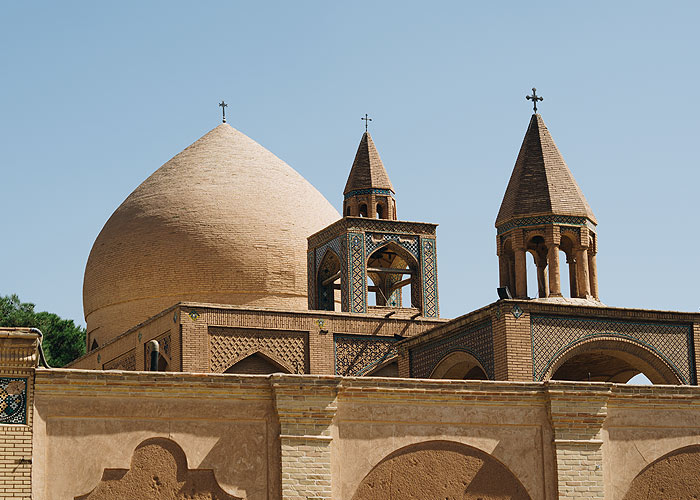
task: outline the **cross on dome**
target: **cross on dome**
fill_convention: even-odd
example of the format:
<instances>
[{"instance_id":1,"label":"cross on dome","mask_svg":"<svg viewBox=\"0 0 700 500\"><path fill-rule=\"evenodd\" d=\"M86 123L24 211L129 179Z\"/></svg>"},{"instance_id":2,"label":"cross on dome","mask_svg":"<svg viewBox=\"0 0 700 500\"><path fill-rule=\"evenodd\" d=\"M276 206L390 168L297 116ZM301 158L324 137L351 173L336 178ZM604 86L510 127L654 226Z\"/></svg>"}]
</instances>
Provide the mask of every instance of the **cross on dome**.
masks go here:
<instances>
[{"instance_id":1,"label":"cross on dome","mask_svg":"<svg viewBox=\"0 0 700 500\"><path fill-rule=\"evenodd\" d=\"M223 123L226 123L225 110L225 109L228 105L222 100L220 104L219 102L219 106L222 108L222 112L223 118L222 116Z\"/></svg>"}]
</instances>

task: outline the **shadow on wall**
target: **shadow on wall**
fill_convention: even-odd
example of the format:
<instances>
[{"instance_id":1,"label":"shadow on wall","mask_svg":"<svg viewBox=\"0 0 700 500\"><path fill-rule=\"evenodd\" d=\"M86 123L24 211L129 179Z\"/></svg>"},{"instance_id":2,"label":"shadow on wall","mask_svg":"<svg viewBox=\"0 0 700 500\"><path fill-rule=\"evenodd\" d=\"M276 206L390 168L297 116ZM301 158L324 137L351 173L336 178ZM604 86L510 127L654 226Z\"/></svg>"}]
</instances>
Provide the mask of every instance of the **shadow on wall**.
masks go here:
<instances>
[{"instance_id":1,"label":"shadow on wall","mask_svg":"<svg viewBox=\"0 0 700 500\"><path fill-rule=\"evenodd\" d=\"M516 477L507 467L490 455L478 449L459 443L444 441L429 441L404 447L387 456L370 471L360 484L352 500L388 500L398 498L409 498L413 500L499 500L506 498L513 500L531 500L524 487Z\"/></svg>"},{"instance_id":2,"label":"shadow on wall","mask_svg":"<svg viewBox=\"0 0 700 500\"><path fill-rule=\"evenodd\" d=\"M700 451L700 445L693 445L678 449L661 457L647 466L636 476L624 498L626 500L668 499L681 500L694 500L700 498Z\"/></svg>"}]
</instances>

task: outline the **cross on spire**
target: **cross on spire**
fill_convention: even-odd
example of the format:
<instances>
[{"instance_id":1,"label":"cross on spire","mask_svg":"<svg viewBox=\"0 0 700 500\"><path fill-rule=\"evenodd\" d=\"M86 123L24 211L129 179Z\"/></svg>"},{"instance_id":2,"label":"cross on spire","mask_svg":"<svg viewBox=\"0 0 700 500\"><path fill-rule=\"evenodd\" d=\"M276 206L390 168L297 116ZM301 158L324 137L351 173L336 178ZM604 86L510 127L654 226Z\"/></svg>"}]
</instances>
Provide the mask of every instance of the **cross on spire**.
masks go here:
<instances>
[{"instance_id":1,"label":"cross on spire","mask_svg":"<svg viewBox=\"0 0 700 500\"><path fill-rule=\"evenodd\" d=\"M537 113L537 101L543 101L543 97L539 96L536 95L536 88L532 88L532 96L528 95L526 97L527 100L532 100L533 102L534 113Z\"/></svg>"},{"instance_id":2,"label":"cross on spire","mask_svg":"<svg viewBox=\"0 0 700 500\"><path fill-rule=\"evenodd\" d=\"M368 122L373 120L367 116L369 115L366 113L364 117L360 119L365 121L366 133L368 130Z\"/></svg>"},{"instance_id":3,"label":"cross on spire","mask_svg":"<svg viewBox=\"0 0 700 500\"><path fill-rule=\"evenodd\" d=\"M223 118L222 117L223 123L226 123L225 110L225 109L228 105L222 100L220 104L219 102L219 106L222 108L222 112Z\"/></svg>"}]
</instances>

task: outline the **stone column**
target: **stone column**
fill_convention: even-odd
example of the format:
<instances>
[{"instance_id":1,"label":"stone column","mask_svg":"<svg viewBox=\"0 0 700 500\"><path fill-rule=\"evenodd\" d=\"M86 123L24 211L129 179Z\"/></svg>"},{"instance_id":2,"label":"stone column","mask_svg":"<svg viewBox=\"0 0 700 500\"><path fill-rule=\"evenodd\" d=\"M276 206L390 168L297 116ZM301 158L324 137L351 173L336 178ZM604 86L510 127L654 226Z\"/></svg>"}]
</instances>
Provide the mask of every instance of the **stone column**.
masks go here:
<instances>
[{"instance_id":1,"label":"stone column","mask_svg":"<svg viewBox=\"0 0 700 500\"><path fill-rule=\"evenodd\" d=\"M577 265L577 274L578 296L582 298L587 298L591 296L590 289L590 280L588 264L588 255L587 248L583 247L577 251L577 255L576 259Z\"/></svg>"},{"instance_id":2,"label":"stone column","mask_svg":"<svg viewBox=\"0 0 700 500\"><path fill-rule=\"evenodd\" d=\"M566 261L568 266L569 277L570 287L570 297L574 298L578 297L577 274L576 259L572 254L571 256L567 255Z\"/></svg>"},{"instance_id":3,"label":"stone column","mask_svg":"<svg viewBox=\"0 0 700 500\"><path fill-rule=\"evenodd\" d=\"M509 286L509 269L506 255L502 254L498 256L499 260L499 281L500 287L504 287Z\"/></svg>"},{"instance_id":4,"label":"stone column","mask_svg":"<svg viewBox=\"0 0 700 500\"><path fill-rule=\"evenodd\" d=\"M337 389L339 379L315 377L302 377L290 375L274 374L271 379L280 426L282 500L332 500L331 465L331 446L332 442L331 425L337 409Z\"/></svg>"},{"instance_id":5,"label":"stone column","mask_svg":"<svg viewBox=\"0 0 700 500\"><path fill-rule=\"evenodd\" d=\"M549 297L549 290L547 276L547 262L546 258L537 258L537 270L538 290L538 294L540 298Z\"/></svg>"},{"instance_id":6,"label":"stone column","mask_svg":"<svg viewBox=\"0 0 700 500\"><path fill-rule=\"evenodd\" d=\"M522 248L515 249L515 298L527 298L527 280L526 257L526 251L524 247Z\"/></svg>"},{"instance_id":7,"label":"stone column","mask_svg":"<svg viewBox=\"0 0 700 500\"><path fill-rule=\"evenodd\" d=\"M554 296L556 297L561 296L560 272L559 259L559 246L554 244L549 246L548 253L549 281L549 296Z\"/></svg>"},{"instance_id":8,"label":"stone column","mask_svg":"<svg viewBox=\"0 0 700 500\"><path fill-rule=\"evenodd\" d=\"M610 393L609 387L595 387L588 384L579 388L573 383L548 382L549 410L554 438L554 446L557 471L559 500L571 500L584 498L590 500L602 500L604 496L604 485L602 447L603 441L601 433L602 427L607 415L607 404Z\"/></svg>"},{"instance_id":9,"label":"stone column","mask_svg":"<svg viewBox=\"0 0 700 500\"><path fill-rule=\"evenodd\" d=\"M598 285L597 274L596 253L592 252L588 252L588 263L590 279L590 291L592 296L597 300L599 300L599 294Z\"/></svg>"}]
</instances>

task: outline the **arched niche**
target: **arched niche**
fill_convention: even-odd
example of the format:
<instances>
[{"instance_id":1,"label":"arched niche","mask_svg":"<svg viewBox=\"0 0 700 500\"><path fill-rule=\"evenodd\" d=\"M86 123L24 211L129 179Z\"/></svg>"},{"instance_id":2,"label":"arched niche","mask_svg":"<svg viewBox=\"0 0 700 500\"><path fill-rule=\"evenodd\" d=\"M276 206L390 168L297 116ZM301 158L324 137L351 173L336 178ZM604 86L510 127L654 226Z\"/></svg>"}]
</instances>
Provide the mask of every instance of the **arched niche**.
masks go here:
<instances>
[{"instance_id":1,"label":"arched niche","mask_svg":"<svg viewBox=\"0 0 700 500\"><path fill-rule=\"evenodd\" d=\"M403 288L410 285L410 307L419 308L421 303L420 272L419 263L413 255L393 240L374 250L367 258L367 274L372 283L367 292L374 292L376 296L375 305L382 306L403 307Z\"/></svg>"},{"instance_id":2,"label":"arched niche","mask_svg":"<svg viewBox=\"0 0 700 500\"><path fill-rule=\"evenodd\" d=\"M542 379L625 383L641 372L654 384L669 384L678 385L687 383L661 355L651 347L628 338L609 334L586 338L568 346L553 356Z\"/></svg>"},{"instance_id":3,"label":"arched niche","mask_svg":"<svg viewBox=\"0 0 700 500\"><path fill-rule=\"evenodd\" d=\"M105 469L101 480L91 492L75 497L75 500L139 500L149 498L159 498L177 500L187 500L197 498L216 498L222 500L243 500L227 493L219 486L212 469L189 469L184 451L176 442L165 438L151 438L138 445L134 451L129 469Z\"/></svg>"},{"instance_id":4,"label":"arched niche","mask_svg":"<svg viewBox=\"0 0 700 500\"><path fill-rule=\"evenodd\" d=\"M525 488L512 471L492 456L476 448L459 443L448 441L427 441L402 448L392 453L379 462L363 479L351 500L393 500L397 498L403 498L415 500L454 500L531 500Z\"/></svg>"},{"instance_id":5,"label":"arched niche","mask_svg":"<svg viewBox=\"0 0 700 500\"><path fill-rule=\"evenodd\" d=\"M700 498L700 445L692 445L678 449L659 458L644 468L633 480L623 500L644 500L655 499L692 500Z\"/></svg>"},{"instance_id":6,"label":"arched niche","mask_svg":"<svg viewBox=\"0 0 700 500\"><path fill-rule=\"evenodd\" d=\"M323 257L317 273L318 306L317 309L322 310L335 311L335 291L340 289L341 262L339 256L333 251L329 247Z\"/></svg>"},{"instance_id":7,"label":"arched niche","mask_svg":"<svg viewBox=\"0 0 700 500\"><path fill-rule=\"evenodd\" d=\"M260 351L256 351L243 355L236 360L223 372L230 374L260 374L283 373L294 373L297 371L290 367L283 361L277 358L271 354Z\"/></svg>"},{"instance_id":8,"label":"arched niche","mask_svg":"<svg viewBox=\"0 0 700 500\"><path fill-rule=\"evenodd\" d=\"M485 369L475 356L465 351L458 350L451 352L444 357L438 363L431 373L430 378L437 379L477 380L488 380Z\"/></svg>"}]
</instances>

